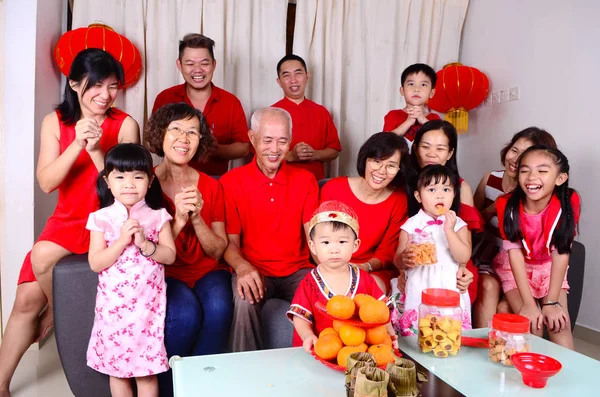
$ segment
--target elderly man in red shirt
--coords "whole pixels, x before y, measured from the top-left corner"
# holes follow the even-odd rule
[[[277,81],[284,93],[284,98],[271,106],[288,110],[291,115],[293,123],[293,138],[291,144],[291,149],[286,156],[286,160],[290,165],[308,170],[314,174],[318,181],[325,178],[324,163],[336,159],[342,149],[336,128],[329,112],[325,107],[305,98],[305,91],[310,75],[307,70],[305,61],[297,55],[292,54],[284,56],[278,63],[277,68]]]
[[[227,172],[229,160],[245,157],[249,151],[247,120],[241,103],[235,95],[214,85],[212,79],[216,64],[213,51],[215,43],[211,38],[198,34],[186,34],[179,44],[179,55],[176,64],[186,83],[163,90],[156,98],[153,106],[152,113],[165,104],[177,102],[185,102],[201,111],[206,119],[211,130],[218,143],[216,148],[205,163],[194,162],[189,163],[196,169],[210,175],[219,176]]]
[[[255,111],[251,120],[250,141],[255,150],[256,156],[250,164],[231,170],[220,179],[225,192],[226,228],[229,244],[223,257],[235,272],[232,280],[234,296],[234,311],[230,341],[232,351],[249,351],[263,348],[260,312],[265,301],[272,298],[280,298],[291,302],[297,287],[311,267],[306,239],[306,229],[312,215],[318,205],[318,186],[314,175],[302,169],[291,167],[283,160],[290,149],[292,122],[288,111],[276,108],[266,108]]]

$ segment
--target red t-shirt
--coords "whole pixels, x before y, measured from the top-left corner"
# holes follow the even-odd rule
[[[228,269],[225,265],[205,254],[191,222],[189,220],[175,240],[177,257],[173,265],[165,266],[166,276],[183,281],[191,288],[200,279],[208,273],[215,270]],[[200,172],[197,187],[202,196],[203,204],[200,214],[205,223],[210,227],[213,222],[225,222],[225,210],[223,190],[218,181]],[[175,215],[175,206],[173,201],[167,196],[163,194],[163,202],[166,209],[174,218]]]
[[[303,225],[309,222],[318,205],[318,185],[313,175],[301,169],[290,167],[284,161],[274,178],[270,179],[261,172],[254,160],[251,163],[234,169],[222,176],[220,181],[224,189],[226,214],[226,233],[240,235],[242,255],[265,276],[274,277],[288,276],[301,268],[311,267],[305,233]]]
[[[247,120],[241,103],[237,97],[229,92],[218,87],[211,83],[212,87],[211,95],[206,104],[202,112],[207,121],[208,125],[219,144],[230,144],[236,142],[249,142]],[[192,106],[192,103],[186,92],[185,83],[164,90],[156,97],[152,111],[152,114],[159,108],[166,104],[170,103],[185,102]],[[204,163],[194,162],[190,162],[191,166],[209,175],[223,175],[228,169],[229,160],[212,156]]]
[[[297,316],[307,321],[312,324],[314,333],[318,336],[322,330],[333,326],[333,321],[315,307],[316,303],[320,301],[325,307],[329,299],[335,295],[341,295],[332,292],[318,270],[318,267],[308,273],[300,283],[293,298],[290,308],[286,314],[289,320],[293,321],[293,316]],[[349,266],[350,272],[350,282],[347,290],[342,294],[353,298],[358,294],[367,294],[377,299],[383,300],[387,299],[373,278],[366,272],[354,266]],[[292,346],[302,346],[303,342],[297,332],[294,330]]]
[[[401,190],[396,190],[383,202],[376,204],[367,204],[357,198],[350,187],[349,177],[339,177],[331,180],[322,187],[320,195],[320,201],[335,200],[341,201],[351,207],[357,213],[359,224],[359,236],[361,243],[357,252],[353,254],[351,261],[355,263],[364,263],[375,257],[383,263],[384,267],[393,268],[393,261],[399,242],[400,227],[408,217],[407,197],[405,192]]]
[[[336,127],[329,112],[325,107],[305,98],[302,102],[298,104],[286,98],[281,100],[271,106],[288,110],[292,118],[292,139],[290,147],[292,150],[298,142],[303,142],[309,145],[315,150],[322,150],[328,148],[334,149],[338,151],[342,150]],[[292,166],[305,169],[313,173],[318,181],[325,177],[324,170],[324,163],[319,161],[308,161],[288,163]]]
[[[405,111],[401,109],[391,110],[384,118],[384,122],[383,131],[390,132],[398,127],[408,119],[408,115]],[[417,120],[409,129],[405,134],[404,137],[409,145],[409,149],[418,131],[422,125]],[[429,120],[439,120],[440,118],[436,113],[430,113],[425,117]]]

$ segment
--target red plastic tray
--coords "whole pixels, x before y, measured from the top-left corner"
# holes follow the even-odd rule
[[[318,361],[319,361],[326,366],[337,371],[344,372],[345,372],[345,368],[344,368],[340,366],[336,363],[329,361],[327,361],[317,356],[314,351],[314,348],[311,348],[311,355]],[[402,357],[401,353],[398,349],[394,349],[394,354],[398,357]],[[385,366],[379,366],[378,368],[384,369],[385,371]]]
[[[315,306],[320,312],[328,317],[333,320],[337,320],[357,327],[364,328],[372,328],[388,324],[389,320],[385,322],[379,323],[368,324],[361,321],[356,317],[352,317],[349,319],[342,319],[331,315],[327,313],[326,306],[322,301],[316,301]]]

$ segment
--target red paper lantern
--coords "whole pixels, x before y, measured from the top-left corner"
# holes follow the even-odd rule
[[[87,27],[80,28],[66,32],[60,38],[56,45],[54,53],[56,62],[60,70],[65,76],[69,75],[71,65],[76,55],[81,51],[88,48],[98,48],[108,52],[117,60],[121,63],[124,71],[124,88],[133,84],[139,79],[142,69],[142,60],[139,50],[124,36],[117,33],[109,26],[102,24],[92,24]]]
[[[477,69],[469,66],[465,66],[457,62],[446,65],[443,69],[437,72],[437,80],[435,93],[428,103],[430,108],[439,112],[446,113],[445,119],[453,124],[456,128],[458,133],[463,133],[468,131],[468,111],[478,106],[487,97],[489,89],[489,81],[486,75]]]

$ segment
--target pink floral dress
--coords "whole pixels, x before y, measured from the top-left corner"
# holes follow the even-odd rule
[[[164,277],[164,266],[140,254],[139,250],[132,241],[124,250],[118,260],[111,266],[99,273],[94,323],[87,353],[87,365],[99,372],[118,378],[141,377],[168,371],[168,360],[164,344],[164,329],[166,305],[166,287]],[[103,232],[107,246],[111,245],[119,238],[122,225],[128,218],[127,208],[116,200],[113,205],[90,214],[86,227],[91,231]],[[146,239],[157,243],[159,233],[164,224],[172,219],[165,209],[153,210],[143,200],[134,205],[130,210],[130,217],[138,220],[143,228]]]

